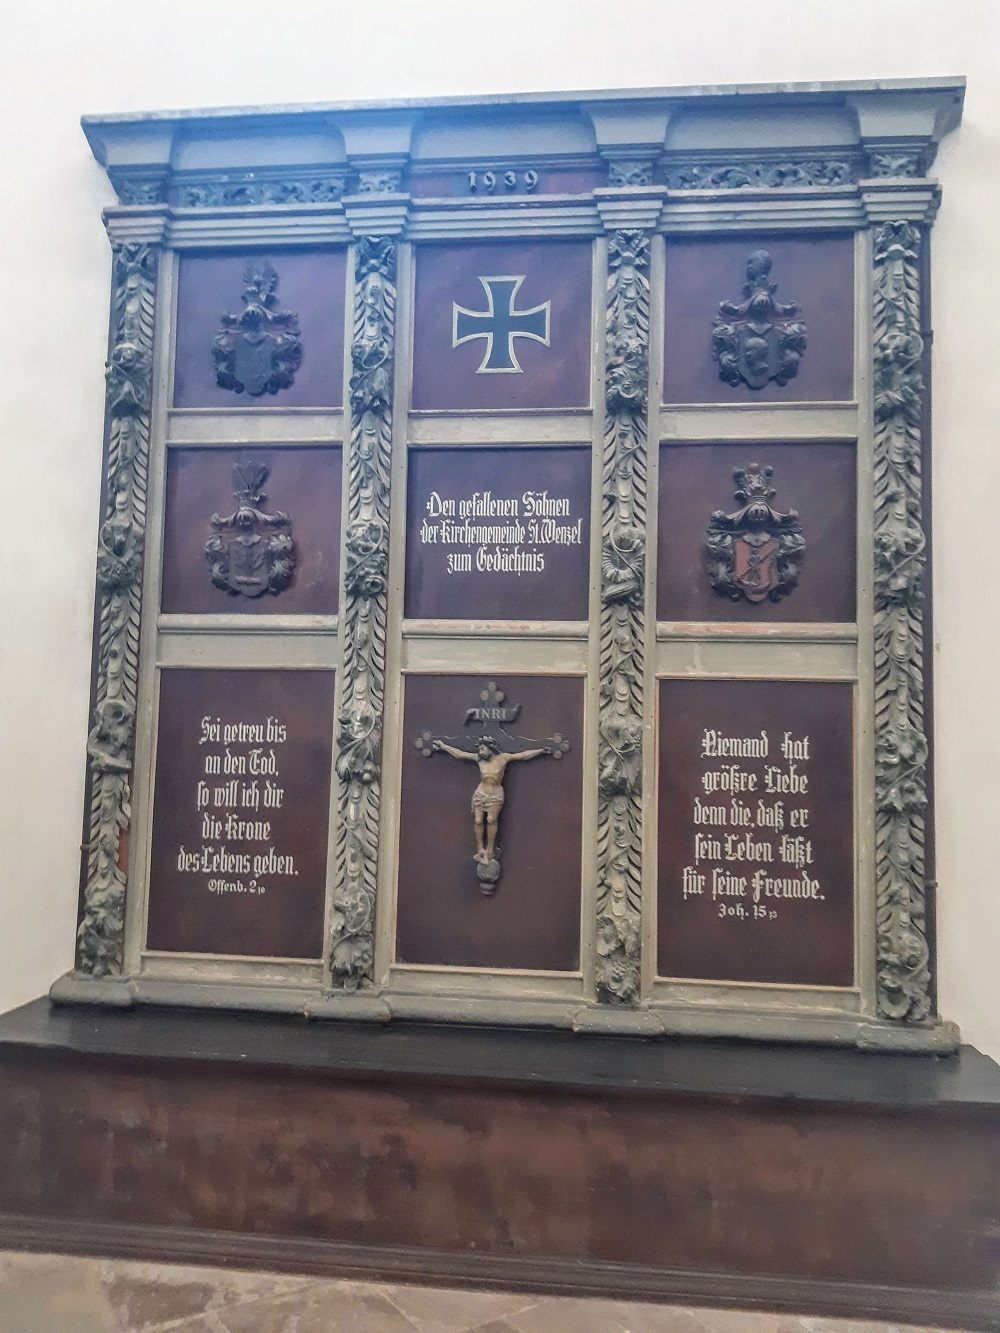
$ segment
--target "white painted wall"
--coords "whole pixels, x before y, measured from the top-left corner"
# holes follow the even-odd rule
[[[282,0],[36,0],[7,7],[0,51],[0,114],[5,202],[0,214],[0,738],[0,908],[5,946],[0,953],[0,1010],[34,997],[71,964],[77,885],[103,402],[103,372],[109,256],[98,213],[114,197],[77,127],[82,112],[530,90],[966,74],[970,82],[964,124],[945,144],[936,164],[947,194],[935,237],[935,641],[941,1007],[970,1041],[1000,1058],[1000,772],[1000,713],[996,693],[1000,645],[1000,244],[1000,4],[993,0],[638,0]]]

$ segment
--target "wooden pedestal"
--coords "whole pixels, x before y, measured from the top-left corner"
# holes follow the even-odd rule
[[[0,1245],[503,1287],[610,1294],[988,1326],[1000,1318],[1000,1067],[969,1047],[948,1058],[715,1042],[617,1040],[549,1032],[321,1023],[296,1018],[171,1011],[56,1008],[40,999],[0,1019]]]

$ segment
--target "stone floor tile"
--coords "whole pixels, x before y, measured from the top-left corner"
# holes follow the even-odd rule
[[[127,1333],[144,1333],[225,1306],[264,1297],[272,1298],[308,1289],[314,1280],[305,1277],[267,1274],[238,1270],[103,1259],[100,1263],[103,1285],[111,1304]]]
[[[346,1292],[331,1284],[329,1291],[319,1285],[306,1291],[273,1299],[265,1298],[207,1312],[204,1325],[194,1324],[189,1330],[179,1325],[169,1333],[414,1333],[414,1325],[379,1291]]]
[[[110,1333],[118,1333],[122,1329],[103,1289],[98,1265],[91,1260],[60,1256],[6,1253],[0,1266],[0,1328],[6,1333]]]
[[[468,1290],[410,1285],[390,1285],[384,1289],[389,1300],[406,1315],[420,1333],[466,1333],[471,1329],[477,1330],[493,1321],[507,1319],[537,1304],[537,1297],[518,1293]]]

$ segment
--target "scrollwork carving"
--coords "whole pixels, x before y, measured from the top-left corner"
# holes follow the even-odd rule
[[[802,186],[833,186],[851,183],[856,173],[850,161],[839,159],[816,159],[803,161],[701,162],[688,163],[667,169],[667,183],[669,188],[677,190],[705,190],[759,188],[773,189]]]
[[[177,206],[190,208],[213,207],[248,207],[264,205],[313,204],[337,202],[345,191],[343,174],[334,176],[262,178],[254,175],[240,176],[227,175],[214,178],[179,182],[171,193]]]
[[[927,742],[924,724],[923,639],[923,578],[926,558],[922,511],[923,342],[920,331],[920,232],[912,223],[901,221],[882,224],[874,233],[874,509],[875,515],[874,626],[877,1002],[880,1017],[908,1023],[927,1021],[932,1015],[928,945],[925,918],[925,829]]]
[[[360,238],[356,250],[352,373],[350,383],[351,435],[347,464],[348,514],[345,548],[345,645],[341,711],[338,718],[338,760],[340,819],[338,839],[338,881],[334,890],[330,966],[333,986],[353,991],[371,981],[373,966],[385,664],[389,496],[396,291],[395,287],[396,247],[391,237]]]
[[[127,880],[127,837],[131,816],[131,776],[137,696],[142,560],[146,513],[154,311],[157,251],[148,245],[120,245],[114,251],[112,344],[106,372],[109,434],[105,512],[100,531],[97,563],[98,633],[94,718],[88,741],[90,807],[82,915],[77,936],[77,969],[97,977],[120,972],[123,964],[124,914]]]
[[[638,1002],[640,977],[643,689],[647,435],[649,311],[649,236],[640,230],[620,230],[609,237],[603,486],[598,807],[597,995],[602,1003],[633,1005]]]

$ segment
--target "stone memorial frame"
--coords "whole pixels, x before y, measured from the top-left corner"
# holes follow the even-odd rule
[[[551,95],[85,118],[83,130],[119,197],[104,213],[112,248],[112,309],[77,966],[52,987],[55,1001],[233,1007],[352,1019],[429,1018],[654,1035],[699,1034],[921,1050],[953,1049],[958,1031],[937,1015],[934,976],[928,545],[929,245],[941,187],[927,174],[940,139],[961,120],[962,82],[918,80]],[[712,980],[657,975],[660,683],[686,680],[843,682],[852,692],[853,979],[847,986]],[[414,740],[403,713],[407,678],[455,674],[494,682],[531,674],[583,681],[583,727],[563,759],[583,772],[579,967],[563,972],[399,964],[394,958],[402,753]],[[334,673],[323,956],[311,959],[150,951],[145,944],[161,673],[187,669]],[[845,445],[854,451],[856,619],[830,622],[788,612],[808,596],[807,571],[773,618],[657,619],[660,451],[709,444],[741,447],[740,468],[768,467],[768,446]],[[590,449],[590,484],[580,555],[588,567],[587,616],[570,619],[404,617],[409,457],[425,451]],[[540,378],[529,406],[499,405],[495,386],[488,407],[413,408],[414,320],[422,247],[590,247],[588,312],[590,405],[561,406]],[[266,453],[274,496],[258,504],[245,484],[245,578],[255,597],[276,597],[262,616],[222,589],[218,612],[161,612],[166,472],[173,452],[216,449]],[[340,450],[342,510],[329,518],[340,595],[329,613],[281,612],[281,579],[263,591],[260,537],[275,510],[297,540],[294,507],[272,473],[284,451]],[[743,272],[728,264],[705,308],[683,313],[704,331],[701,398],[664,402],[671,244],[744,247]],[[228,289],[203,355],[220,391],[205,406],[174,406],[179,265],[196,255],[247,259],[242,325],[239,288]],[[784,597],[768,527],[796,508],[778,470],[771,516],[733,501],[732,467],[723,470],[703,519],[732,557],[730,593],[746,561]],[[797,289],[792,253],[831,238],[852,263],[845,334]],[[524,320],[525,375],[558,332],[506,271],[488,298],[508,296],[508,321]],[[334,265],[340,295],[318,310],[280,281],[283,255]],[[846,337],[853,392],[825,397],[815,359]],[[819,557],[803,512],[804,572]]]

